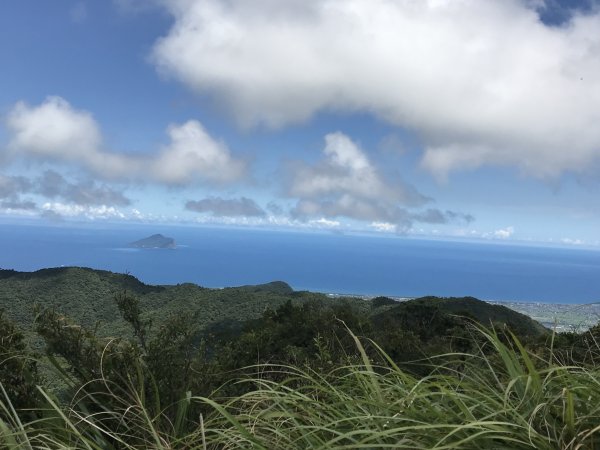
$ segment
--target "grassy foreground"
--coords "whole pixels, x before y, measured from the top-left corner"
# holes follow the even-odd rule
[[[385,448],[432,449],[600,449],[600,371],[594,367],[564,366],[551,355],[538,358],[524,349],[516,338],[508,338],[477,328],[486,349],[470,354],[455,354],[431,359],[433,371],[425,377],[415,377],[402,370],[380,349],[378,360],[368,357],[363,345],[377,345],[354,337],[359,357],[322,374],[299,366],[258,365],[246,369],[235,383],[248,385],[243,394],[229,398],[219,396],[219,390],[210,398],[188,396],[178,402],[176,418],[164,427],[164,417],[150,415],[143,392],[134,381],[108,385],[97,395],[82,388],[69,404],[61,406],[43,390],[47,406],[39,410],[35,419],[23,421],[3,389],[0,393],[0,413],[7,420],[0,422],[0,447],[23,449],[138,449],[143,448],[166,449],[381,449]],[[189,418],[190,404],[201,404],[203,413]],[[196,423],[190,432],[189,421]]]

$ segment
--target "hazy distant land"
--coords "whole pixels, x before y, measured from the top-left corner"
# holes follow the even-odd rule
[[[585,304],[562,304],[531,302],[489,302],[491,303],[506,306],[516,311],[527,315],[549,328],[556,328],[557,331],[572,331],[581,332],[600,322],[600,302]]]

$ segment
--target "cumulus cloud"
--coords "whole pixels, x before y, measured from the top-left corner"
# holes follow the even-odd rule
[[[583,240],[579,239],[566,238],[562,238],[561,241],[563,243],[569,245],[584,245],[585,243]]]
[[[42,205],[42,215],[47,218],[57,219],[65,217],[78,217],[82,216],[90,220],[101,219],[124,219],[126,218],[125,214],[118,209],[112,206],[104,205],[95,206],[85,205],[66,204],[59,202],[47,202]]]
[[[60,174],[49,169],[39,176],[28,178],[21,176],[0,175],[0,210],[36,212],[41,212],[44,217],[48,217],[53,214],[62,214],[62,212],[47,209],[52,205],[66,205],[65,208],[72,208],[80,214],[91,215],[99,209],[89,209],[89,207],[106,208],[129,205],[131,201],[121,192],[102,184],[89,180],[74,182],[69,181]],[[63,201],[58,203],[46,203],[44,208],[39,209],[32,196],[40,196],[46,199],[57,199]],[[77,214],[66,214],[72,216]]]
[[[94,164],[98,164],[98,149],[101,143],[101,135],[95,120],[89,112],[76,110],[65,100],[60,97],[50,96],[40,106],[32,107],[23,102],[18,102],[9,113],[6,122],[8,129],[13,134],[8,148],[15,152],[24,151],[37,156],[48,158],[59,158],[70,161],[88,160]]]
[[[514,233],[515,229],[511,226],[508,226],[508,227],[494,231],[493,235],[495,238],[506,239],[511,238]]]
[[[168,130],[171,142],[158,156],[147,162],[151,172],[156,180],[170,184],[189,184],[199,177],[205,180],[219,183],[235,181],[241,177],[245,169],[243,162],[233,158],[225,144],[214,140],[198,121],[191,120],[181,125],[171,125]]]
[[[395,233],[397,229],[396,225],[394,224],[389,223],[385,222],[371,222],[370,227],[377,231],[382,232],[390,232]]]
[[[47,97],[41,105],[33,106],[20,102],[9,112],[6,122],[11,138],[8,147],[13,156],[30,155],[45,160],[74,163],[97,175],[110,179],[158,182],[170,185],[183,185],[197,182],[226,183],[235,181],[244,174],[246,164],[232,156],[225,144],[212,138],[198,121],[191,120],[181,124],[170,125],[167,131],[171,142],[157,153],[140,156],[134,156],[112,152],[103,149],[101,132],[97,123],[89,112],[75,109],[63,97]]]
[[[415,213],[412,216],[414,221],[436,224],[442,224],[451,221],[459,221],[468,224],[475,220],[471,214],[464,214],[448,210],[444,211],[438,209],[430,208],[423,211]]]
[[[46,209],[41,212],[40,216],[45,219],[54,222],[60,222],[64,221],[64,217],[58,213],[52,210],[48,209]]]
[[[319,219],[309,221],[310,226],[311,225],[315,225],[321,228],[338,228],[342,225],[339,221],[331,220],[325,218],[321,218]]]
[[[23,199],[22,195],[32,190],[33,184],[27,178],[20,176],[9,176],[0,174],[0,210],[8,210],[12,212],[17,211],[32,211],[36,209],[36,203],[27,199]]]
[[[324,158],[315,165],[300,163],[292,166],[287,189],[288,196],[299,199],[291,211],[292,217],[301,219],[345,217],[362,221],[391,223],[403,230],[410,227],[413,222],[442,223],[455,219],[472,220],[471,216],[463,216],[454,212],[443,212],[433,208],[422,211],[411,212],[407,208],[419,207],[432,200],[418,192],[412,187],[398,179],[387,180],[371,162],[363,150],[347,136],[340,132],[328,134],[325,138]]]
[[[367,156],[359,146],[343,133],[338,132],[325,135],[324,160],[313,166],[298,164],[293,168],[294,172],[288,191],[290,196],[318,202],[325,198],[340,197],[346,196],[345,202],[351,203],[351,198],[364,199],[381,199],[388,202],[396,202],[408,205],[417,206],[425,203],[430,200],[418,192],[412,187],[398,180],[391,182],[383,178],[376,168],[372,165]],[[311,202],[306,201],[306,208],[310,208]]]
[[[22,176],[8,176],[0,174],[0,199],[12,199],[18,196],[22,193],[30,190],[33,184],[26,178]]]
[[[198,216],[194,219],[195,223],[259,227],[257,226],[280,227],[284,227],[299,230],[327,230],[335,232],[342,232],[349,227],[339,221],[322,218],[305,221],[293,219],[288,216],[278,215],[250,216],[240,215],[232,216],[205,214]]]
[[[0,209],[10,210],[29,211],[33,211],[37,209],[36,205],[33,201],[27,200],[5,200],[0,202]]]
[[[273,214],[277,215],[281,215],[284,213],[284,209],[281,205],[274,201],[270,201],[266,206],[266,209]]]
[[[160,72],[178,80],[198,93],[215,95],[231,109],[241,123],[250,126],[261,124],[274,127],[303,121],[322,110],[364,111],[418,133],[426,149],[421,165],[441,178],[451,171],[488,164],[514,165],[541,178],[555,176],[566,170],[583,171],[600,157],[600,74],[600,12],[577,13],[560,26],[544,24],[539,15],[545,3],[527,1],[353,0],[254,1],[244,2],[162,0],[174,19],[173,28],[154,45],[151,58]]]
[[[220,197],[209,197],[196,201],[188,201],[185,206],[185,209],[196,212],[203,213],[209,213],[216,217],[234,217],[238,216],[251,217],[263,217],[266,213],[261,207],[257,205],[255,201],[246,197],[242,197],[238,199],[224,199]]]
[[[58,197],[71,203],[79,205],[106,205],[125,206],[131,204],[131,200],[122,193],[105,185],[100,185],[90,180],[74,183],[69,182],[60,174],[54,171],[48,170],[40,178],[35,181],[35,191],[42,196],[49,198],[54,198]]]

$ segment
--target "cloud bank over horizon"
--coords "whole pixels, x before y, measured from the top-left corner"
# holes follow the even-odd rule
[[[132,210],[129,215],[118,208],[132,205],[133,201],[122,192],[129,185],[155,185],[171,189],[201,186],[213,186],[217,188],[237,183],[247,176],[247,162],[233,156],[225,144],[211,137],[199,121],[193,120],[167,126],[169,142],[157,151],[149,151],[136,155],[112,151],[105,148],[100,126],[89,111],[74,108],[67,100],[58,96],[49,96],[41,104],[30,106],[21,100],[10,109],[4,121],[8,141],[1,155],[2,164],[6,167],[25,163],[29,168],[29,176],[0,174],[0,210],[30,215],[38,214],[47,219],[56,220],[65,217],[84,217],[90,219],[138,219],[151,217]],[[75,180],[70,180],[60,172],[76,172]]]
[[[9,132],[8,157],[15,160],[39,161],[41,167],[47,162],[70,166],[88,173],[75,182],[69,181],[55,169],[45,170],[42,174],[32,178],[3,176],[0,182],[1,207],[12,210],[41,211],[47,217],[84,215],[88,217],[98,213],[99,217],[124,218],[125,214],[117,208],[131,205],[132,201],[110,183],[151,183],[173,187],[200,184],[217,186],[244,181],[249,169],[242,160],[234,158],[225,143],[213,139],[198,121],[190,120],[180,125],[171,124],[167,130],[170,141],[160,152],[132,155],[105,150],[100,126],[89,111],[76,109],[63,97],[49,96],[39,105],[32,106],[20,101],[8,112],[5,126]],[[322,160],[313,166],[300,160],[287,166],[287,173],[275,183],[282,185],[287,198],[297,202],[289,211],[268,205],[271,215],[290,224],[310,223],[328,228],[340,225],[338,219],[344,218],[360,222],[385,224],[371,228],[378,231],[407,232],[414,222],[441,224],[453,221],[468,223],[474,219],[471,215],[429,208],[424,210],[417,209],[433,201],[399,178],[386,179],[362,149],[345,134],[337,132],[326,134]],[[183,210],[217,218],[266,218],[268,212],[249,197],[229,198],[212,196],[197,200],[189,200],[183,206]],[[27,195],[36,195],[45,200],[41,208]],[[104,180],[104,185],[92,179]]]
[[[278,128],[307,121],[320,111],[367,112],[396,126],[414,131],[425,144],[421,165],[441,180],[453,171],[489,165],[513,166],[534,177],[553,178],[566,171],[584,172],[597,165],[600,152],[600,102],[600,11],[576,12],[561,26],[551,26],[540,20],[540,2],[510,0],[495,2],[476,1],[408,0],[393,2],[385,0],[325,0],[236,2],[163,0],[162,4],[174,18],[173,26],[153,47],[152,60],[161,74],[176,79],[201,96],[208,94],[224,103],[242,126]]]

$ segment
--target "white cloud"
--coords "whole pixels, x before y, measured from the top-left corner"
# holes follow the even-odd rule
[[[308,222],[311,225],[315,225],[320,228],[337,228],[341,226],[341,222],[333,220],[329,220],[325,218],[321,218],[316,220],[312,220]]]
[[[530,1],[350,0],[328,0],[225,2],[218,0],[162,0],[174,18],[173,28],[155,44],[151,57],[159,71],[180,81],[196,92],[217,95],[244,125],[264,124],[275,127],[305,120],[320,110],[367,111],[394,124],[416,130],[426,147],[422,165],[442,178],[449,171],[489,164],[514,165],[538,176],[554,176],[565,170],[584,170],[600,156],[600,72],[600,13],[576,15],[562,27],[549,27],[540,20]]]
[[[432,223],[443,223],[454,220],[472,221],[472,217],[450,211],[443,212],[432,208],[422,211],[411,212],[406,209],[421,206],[431,200],[398,179],[390,180],[385,178],[360,147],[347,136],[340,132],[328,134],[325,138],[324,159],[313,165],[298,163],[290,168],[292,172],[288,178],[287,195],[298,200],[291,212],[292,216],[299,219],[344,217],[361,221],[393,223],[399,229],[406,231],[414,221]]]
[[[338,132],[325,135],[326,144],[323,152],[326,159],[318,166],[297,165],[289,192],[291,196],[306,199],[318,200],[331,195],[351,196],[355,198],[368,199],[382,199],[393,202],[417,205],[425,203],[428,199],[417,192],[412,188],[401,183],[392,184],[385,181],[377,170],[371,163],[364,152],[345,134]],[[346,200],[340,199],[342,203],[352,203],[351,199],[346,196]]]
[[[70,161],[91,160],[98,158],[98,150],[101,144],[101,135],[97,123],[89,112],[74,110],[67,101],[58,96],[50,96],[42,104],[36,107],[31,107],[23,102],[18,102],[9,113],[6,124],[13,136],[8,147],[14,152],[24,151],[41,157],[54,158],[59,158]]]
[[[40,106],[30,106],[20,101],[8,114],[6,124],[11,136],[9,149],[13,157],[25,154],[48,160],[73,163],[107,179],[112,179],[157,182],[173,185],[180,185],[198,182],[225,183],[237,180],[244,174],[245,164],[232,156],[225,144],[213,139],[198,121],[193,120],[168,126],[170,141],[159,153],[140,156],[132,156],[103,150],[100,128],[89,112],[75,109],[65,100],[59,97],[48,97]]]
[[[565,238],[561,239],[561,242],[568,245],[584,245],[585,243],[583,240],[579,239],[578,239]]]
[[[243,175],[245,167],[242,162],[233,158],[225,144],[214,140],[198,121],[191,120],[181,125],[171,125],[168,130],[171,142],[157,157],[146,162],[155,178],[168,184],[183,184],[192,182],[199,178],[217,183],[234,181]]]
[[[147,216],[139,210],[135,208],[134,207],[131,211],[131,216],[136,219],[141,220],[145,220]]]
[[[33,180],[31,192],[39,194],[50,199],[61,198],[66,201],[80,205],[104,205],[108,204],[118,206],[125,206],[130,204],[131,200],[124,195],[121,191],[105,185],[99,185],[95,182],[91,180],[86,180],[73,183],[64,178],[62,175],[54,171],[48,170],[39,177]]]
[[[88,209],[93,213],[107,208],[107,205],[116,206],[126,206],[132,202],[122,191],[103,184],[99,184],[92,180],[79,180],[75,182],[69,181],[60,174],[51,170],[47,170],[41,175],[29,178],[21,176],[7,176],[0,173],[0,211],[8,212],[19,211],[27,211],[33,214],[41,212],[47,217],[50,213],[48,207],[54,205],[63,205],[68,204],[70,208],[76,208],[79,214],[83,211],[87,211],[89,206],[100,207],[102,209]],[[41,210],[37,207],[37,197],[49,200],[60,200],[60,203],[46,203],[46,208]]]
[[[196,223],[207,224],[231,225],[235,226],[268,227],[286,228],[300,230],[319,230],[338,231],[348,229],[348,225],[338,221],[323,218],[307,221],[296,220],[289,217],[280,215],[258,216],[244,216],[238,215],[234,216],[218,215],[199,215],[192,220]]]
[[[222,216],[227,217],[238,217],[242,216],[249,217],[261,217],[266,215],[265,211],[252,199],[245,197],[229,199],[224,199],[220,197],[208,197],[197,201],[188,201],[185,205],[186,210],[202,213],[209,213],[213,216],[218,217]]]
[[[39,213],[34,209],[26,207],[24,208],[17,205],[9,204],[5,204],[5,202],[0,202],[0,214],[3,214],[11,216],[32,217],[36,217]]]
[[[21,201],[23,200],[0,200],[0,208],[6,212],[20,211],[18,212],[27,211],[32,213],[37,210],[37,206],[33,201],[27,200]]]
[[[386,222],[372,222],[369,226],[379,232],[388,232],[395,233],[397,229],[397,226],[393,224]]]
[[[514,233],[515,229],[511,226],[501,229],[499,229],[493,232],[493,236],[496,238],[503,239],[507,239],[511,237]]]
[[[14,200],[19,197],[19,195],[23,193],[28,192],[32,189],[32,185],[31,181],[24,177],[20,176],[7,176],[0,173],[0,199],[9,200]]]
[[[71,204],[67,204],[58,202],[47,202],[42,205],[42,210],[58,216],[59,217],[84,217],[91,220],[100,219],[109,219],[113,218],[122,219],[126,217],[121,211],[114,207],[105,205],[95,206]]]

